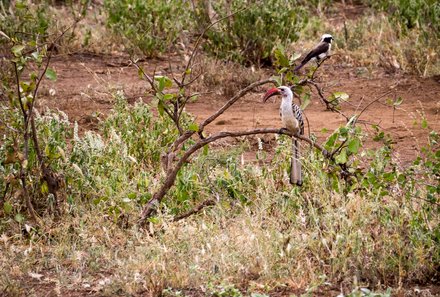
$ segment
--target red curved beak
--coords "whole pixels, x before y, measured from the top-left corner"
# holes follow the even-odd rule
[[[265,102],[271,97],[275,95],[279,95],[281,94],[279,89],[277,88],[271,88],[273,89],[269,89],[265,94],[263,98],[263,102]]]

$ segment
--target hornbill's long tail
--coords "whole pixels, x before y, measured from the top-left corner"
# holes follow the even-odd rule
[[[299,159],[300,157],[300,149],[297,138],[292,138],[292,151],[291,164],[290,179],[290,183],[292,184],[296,184],[297,186],[301,186],[303,182],[302,181],[302,172],[301,163]]]

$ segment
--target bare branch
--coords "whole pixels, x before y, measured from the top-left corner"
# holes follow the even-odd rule
[[[386,92],[383,94],[382,94],[373,100],[365,106],[357,116],[357,120],[359,120],[359,119],[364,112],[373,104],[381,99],[386,96],[393,92],[391,89],[390,91]]]
[[[216,112],[204,121],[199,127],[199,132],[203,132],[204,127],[205,127],[212,122],[218,117],[222,114],[230,107],[239,99],[248,93],[248,92],[257,87],[268,83],[272,83],[275,84],[277,80],[273,79],[265,79],[267,80],[263,80],[255,82],[251,84],[245,88],[239,91],[237,94],[227,101],[225,105],[223,106]]]
[[[208,206],[212,206],[216,204],[216,201],[213,199],[210,199],[206,200],[194,208],[187,212],[183,214],[177,216],[173,218],[173,221],[176,222],[178,221],[186,218],[201,211],[203,209]]]

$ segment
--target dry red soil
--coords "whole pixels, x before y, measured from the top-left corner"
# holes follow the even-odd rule
[[[396,157],[406,162],[414,158],[417,150],[426,143],[429,131],[434,130],[439,131],[440,91],[440,78],[424,78],[403,74],[388,74],[381,70],[369,72],[364,69],[344,66],[335,59],[330,59],[319,71],[318,80],[328,97],[332,91],[341,91],[350,94],[349,102],[342,104],[342,111],[349,116],[357,114],[374,100],[382,98],[369,106],[361,116],[362,128],[373,135],[371,124],[377,124],[395,140]],[[148,84],[139,78],[135,67],[129,65],[126,57],[86,55],[73,56],[57,56],[51,64],[58,74],[57,82],[46,82],[41,94],[40,104],[60,109],[68,114],[70,119],[78,122],[82,130],[96,128],[96,123],[111,110],[113,105],[111,91],[122,89],[131,103],[141,98],[148,103],[152,96],[147,93]],[[242,98],[207,128],[208,133],[226,130],[234,131],[262,127],[280,127],[279,112],[279,100],[275,99],[269,103],[263,104],[261,100],[264,90],[271,86],[267,85]],[[323,141],[328,134],[322,133],[323,127],[331,131],[346,122],[339,114],[326,110],[317,95],[312,93],[312,102],[305,111],[309,124],[309,129]],[[215,88],[202,91],[208,92],[196,101],[187,105],[187,111],[194,115],[198,121],[205,119],[223,105],[229,98],[218,94]],[[170,56],[170,62],[163,60],[147,60],[142,64],[147,71],[166,74],[171,64],[173,69],[184,66],[184,61],[178,56]],[[385,103],[387,98],[394,98],[403,97],[403,103],[395,110]],[[429,127],[424,130],[421,126],[422,117],[426,118]],[[55,90],[55,96],[49,95],[49,89]],[[375,146],[373,142],[366,142],[365,146]]]

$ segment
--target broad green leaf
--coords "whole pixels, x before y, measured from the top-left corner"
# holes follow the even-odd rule
[[[332,99],[335,100],[340,100],[347,101],[349,99],[349,95],[347,93],[343,92],[334,92],[332,95]]]
[[[159,100],[158,103],[158,111],[161,117],[162,116],[164,115],[164,111],[165,107],[163,101]]]
[[[192,124],[189,124],[188,129],[192,131],[198,132],[199,128],[198,124],[194,122],[190,123]]]
[[[340,154],[337,155],[335,159],[336,163],[341,164],[345,164],[347,161],[347,157],[346,150],[344,149],[342,149],[340,153]]]
[[[164,94],[163,99],[164,100],[166,101],[171,100],[175,98],[175,95],[173,94]]]
[[[11,213],[13,208],[12,204],[7,201],[6,201],[3,206],[3,209],[6,214],[10,214]]]
[[[172,87],[172,80],[165,76],[155,76],[154,79],[159,83],[158,88],[159,91],[162,91],[166,88]]]
[[[206,146],[203,146],[203,152],[202,152],[204,156],[208,155],[209,150],[209,146],[208,145],[204,145]]]
[[[48,68],[45,74],[45,75],[49,80],[56,81],[57,77],[56,73],[52,68]]]
[[[348,149],[351,153],[355,154],[358,153],[359,147],[360,147],[360,143],[359,139],[353,139],[349,141],[348,145]]]
[[[20,57],[22,54],[22,52],[25,47],[24,45],[16,45],[11,48],[12,53],[17,57]]]
[[[332,150],[335,144],[336,140],[338,137],[338,133],[333,133],[328,139],[326,143],[325,144],[325,148],[328,150]]]

